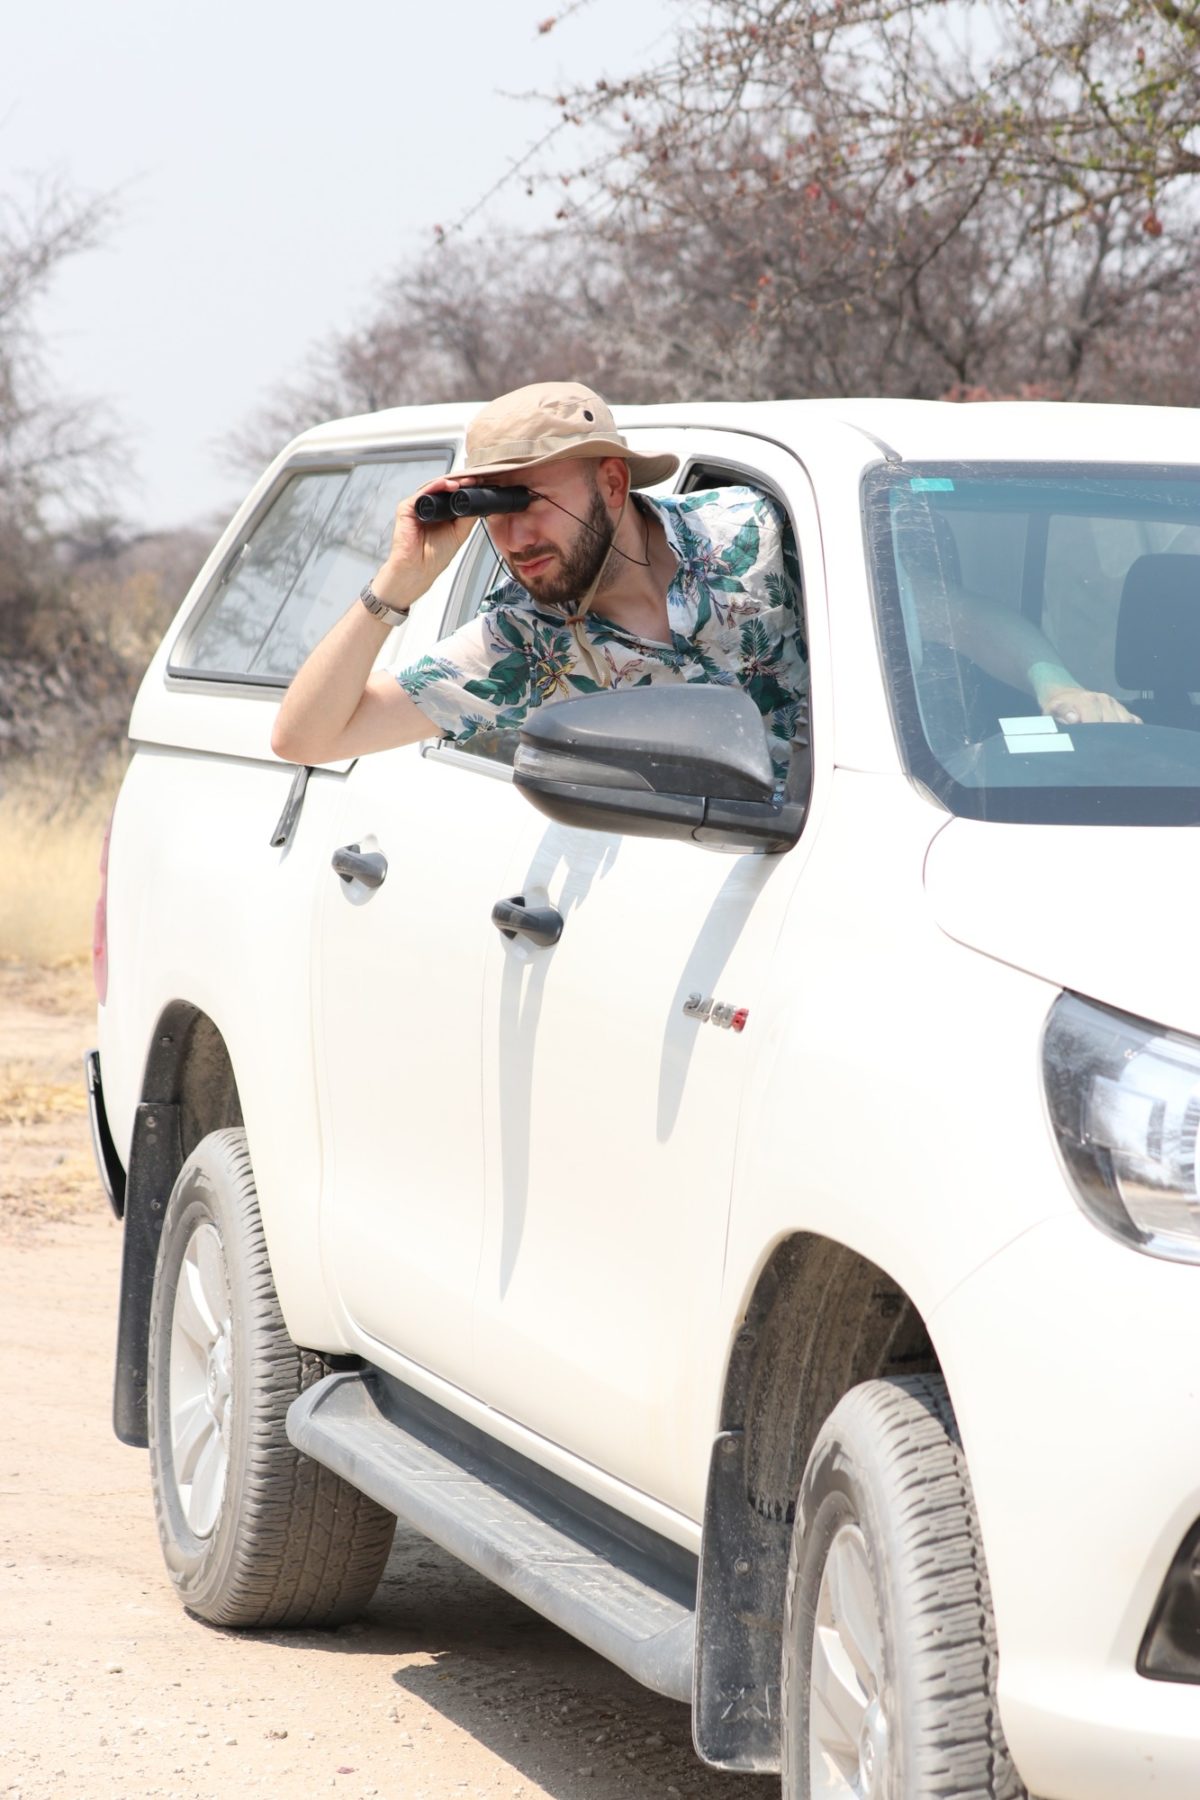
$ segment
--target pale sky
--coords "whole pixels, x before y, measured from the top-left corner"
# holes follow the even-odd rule
[[[380,282],[431,243],[433,224],[451,225],[542,134],[553,116],[538,105],[504,96],[627,71],[664,54],[677,13],[670,0],[594,0],[543,37],[536,23],[563,8],[561,0],[470,0],[419,6],[403,0],[100,0],[18,0],[6,10],[0,84],[0,193],[22,195],[22,174],[56,176],[82,192],[120,189],[117,219],[104,246],[64,267],[39,318],[49,337],[56,376],[68,394],[106,398],[131,445],[125,515],[152,528],[230,513],[247,483],[221,469],[215,449],[278,382],[295,374],[311,344],[369,315]],[[488,222],[511,227],[546,215],[517,183],[488,206]]]

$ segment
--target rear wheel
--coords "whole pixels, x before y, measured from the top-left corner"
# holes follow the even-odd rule
[[[810,1455],[799,1498],[788,1581],[783,1660],[783,1793],[789,1800],[1027,1800],[1001,1733],[995,1694],[997,1655],[989,1586],[967,1469],[945,1385],[937,1376],[867,1382],[847,1394],[826,1420]]]
[[[338,1623],[361,1610],[379,1584],[394,1532],[395,1517],[340,1478],[296,1451],[285,1436],[286,1409],[302,1390],[329,1372],[321,1357],[298,1348],[288,1336],[274,1291],[244,1131],[228,1128],[205,1137],[182,1167],[167,1206],[157,1262],[150,1325],[148,1401],[151,1472],[156,1519],[168,1571],[186,1607],[204,1619],[228,1627],[297,1627]]]

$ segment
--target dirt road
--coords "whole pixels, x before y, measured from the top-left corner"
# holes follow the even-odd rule
[[[288,1799],[328,1793],[402,1800],[643,1800],[777,1800],[778,1782],[713,1774],[693,1756],[687,1710],[653,1696],[425,1541],[400,1530],[383,1584],[363,1621],[331,1633],[229,1634],[198,1623],[179,1608],[161,1565],[148,1491],[146,1454],[118,1445],[108,1422],[120,1235],[93,1174],[80,1082],[82,1051],[93,1041],[90,978],[80,967],[48,972],[0,963],[0,1795],[23,1800],[210,1800],[251,1792]]]

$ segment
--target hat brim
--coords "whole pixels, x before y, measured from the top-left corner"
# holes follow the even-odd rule
[[[474,478],[534,469],[552,463],[567,460],[595,460],[615,456],[625,460],[630,467],[631,487],[638,488],[653,486],[665,480],[679,469],[680,459],[673,454],[639,455],[618,441],[597,438],[530,459],[498,462],[468,466],[452,472],[455,479]]]

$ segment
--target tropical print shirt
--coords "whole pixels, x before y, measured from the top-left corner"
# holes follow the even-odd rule
[[[755,489],[734,487],[667,497],[634,496],[638,505],[654,511],[678,560],[667,594],[670,643],[645,639],[592,611],[572,627],[554,607],[542,607],[512,578],[490,592],[474,617],[395,678],[444,736],[460,743],[481,733],[516,728],[534,707],[611,687],[641,686],[662,681],[741,685],[756,701],[772,738],[788,742],[795,734],[807,693],[807,655],[803,632],[798,564],[787,519],[780,507]],[[788,760],[781,743],[775,766],[782,772]],[[585,634],[587,655],[575,634]]]

